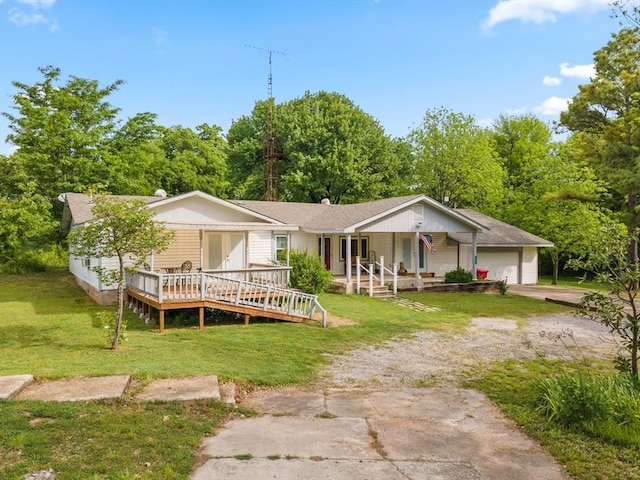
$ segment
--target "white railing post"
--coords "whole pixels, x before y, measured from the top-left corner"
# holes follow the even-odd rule
[[[384,277],[385,271],[384,260],[384,256],[382,256],[381,255],[379,264],[380,266],[380,286],[384,286]]]
[[[394,262],[393,267],[393,294],[395,295],[397,294],[398,274],[398,264]]]
[[[206,278],[205,273],[201,272],[200,271],[199,277],[200,275],[200,286],[201,300],[205,300],[206,296],[206,289],[207,287],[205,278]]]
[[[373,264],[369,264],[369,296],[372,297],[373,297]]]
[[[360,284],[361,276],[360,261],[360,257],[356,255],[356,293],[360,295]]]

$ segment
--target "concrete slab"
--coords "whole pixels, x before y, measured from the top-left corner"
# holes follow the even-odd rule
[[[15,396],[33,381],[33,375],[27,374],[23,375],[0,376],[0,400],[4,400],[9,399]]]
[[[152,381],[142,392],[135,396],[135,400],[144,401],[190,401],[210,399],[220,399],[220,393],[218,379],[214,374],[209,376],[200,376],[176,378],[160,379]]]
[[[532,478],[559,480],[569,478],[543,449],[524,435],[481,393],[471,390],[448,388],[425,389],[407,388],[394,391],[310,390],[261,391],[249,402],[253,408],[262,405],[271,412],[286,411],[286,416],[268,415],[257,418],[238,419],[230,422],[214,436],[205,439],[200,454],[207,460],[192,473],[191,480],[222,478],[230,480],[245,480],[257,478],[359,480],[392,480],[399,479],[462,480]],[[319,418],[314,416],[325,411],[323,402],[334,418]]]
[[[246,461],[231,459],[221,459],[219,460],[210,460],[200,467],[189,479],[194,480],[228,479],[239,480],[272,479],[301,480],[367,480],[376,479],[393,480],[422,479],[426,478],[435,479],[440,477],[408,477],[404,475],[392,464],[386,461],[338,460],[281,459],[277,460],[261,459],[253,459]],[[457,476],[462,480],[480,478]]]
[[[254,457],[265,458],[275,455],[305,458],[324,458],[370,460],[381,459],[380,455],[371,447],[372,439],[369,434],[367,422],[363,419],[341,418],[337,419],[264,416],[265,417],[234,420],[212,437],[205,439],[202,454],[213,457],[232,457],[249,453]]]
[[[32,384],[26,388],[16,396],[16,399],[24,400],[29,399],[33,400],[54,401],[80,401],[99,400],[106,399],[113,400],[121,398],[130,381],[130,375],[112,375],[114,376],[94,377],[81,377],[51,381],[40,382]]]
[[[314,417],[325,412],[325,397],[322,391],[310,391],[298,389],[284,389],[262,390],[246,400],[242,405],[265,414],[284,416],[305,416]]]
[[[486,404],[485,398],[479,393],[473,390],[448,388],[420,389],[407,389],[367,392],[358,391],[328,390],[327,407],[329,412],[340,417],[395,418],[417,418],[426,419],[430,418],[447,419],[454,421],[462,420]]]

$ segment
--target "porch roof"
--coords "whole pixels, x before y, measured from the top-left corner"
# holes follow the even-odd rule
[[[543,247],[549,247],[554,246],[552,242],[494,218],[471,209],[457,209],[457,212],[487,227],[487,230],[477,235],[477,246],[505,247],[516,247],[520,246]],[[472,237],[470,233],[448,233],[448,238],[457,243],[470,245],[472,242]]]

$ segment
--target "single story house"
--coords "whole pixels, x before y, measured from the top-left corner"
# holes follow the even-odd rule
[[[461,267],[476,273],[478,269],[488,270],[488,279],[505,279],[510,283],[536,284],[538,279],[538,248],[552,246],[550,242],[490,217],[468,209],[452,209],[424,195],[413,195],[347,205],[295,203],[240,200],[223,200],[199,191],[194,191],[174,197],[156,196],[122,198],[142,198],[155,213],[155,218],[176,232],[175,239],[166,251],[159,253],[150,252],[147,262],[150,272],[176,272],[184,263],[192,267],[188,272],[207,271],[236,271],[269,267],[288,249],[317,253],[334,276],[342,277],[347,285],[353,284],[355,257],[359,257],[364,265],[372,264],[377,271],[381,264],[391,270],[394,264],[401,265],[418,286],[426,275],[441,278],[448,271]],[[71,255],[69,268],[81,286],[99,303],[107,303],[113,300],[113,286],[101,284],[90,266],[115,267],[118,261],[112,258],[77,258]],[[85,194],[67,193],[64,197],[62,228],[67,232],[91,220],[91,198]]]

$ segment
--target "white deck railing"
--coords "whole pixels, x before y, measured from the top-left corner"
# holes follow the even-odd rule
[[[369,264],[368,268],[360,262],[360,257],[356,255],[356,291],[359,295],[361,292],[361,272],[365,272],[368,276],[368,280],[369,286],[368,285],[369,296],[373,298],[373,290],[374,280],[376,280],[380,286],[385,286],[385,271],[391,274],[393,279],[392,286],[393,284],[393,294],[397,295],[398,273],[398,265],[394,263],[392,271],[384,266],[384,256],[380,256],[380,262],[375,261],[375,264]],[[375,268],[376,264],[379,268],[380,275],[376,277],[374,268]]]
[[[204,272],[194,273],[164,274],[140,270],[133,275],[127,275],[127,287],[153,298],[160,303],[175,300],[198,300],[202,301],[211,300],[241,306],[247,306],[298,317],[312,318],[317,310],[321,312],[323,326],[327,326],[326,317],[326,312],[319,303],[316,295],[309,294],[267,283],[254,282],[236,278],[231,275],[222,275],[218,273]],[[235,271],[229,273],[247,273]]]

